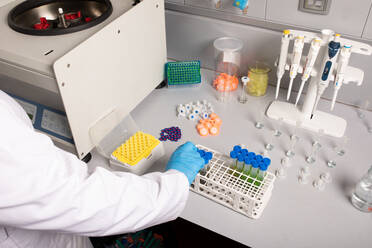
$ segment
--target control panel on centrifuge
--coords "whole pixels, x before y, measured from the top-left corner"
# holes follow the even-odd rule
[[[35,129],[43,132],[55,138],[74,144],[72,134],[68,122],[67,116],[62,112],[28,100],[12,95],[13,98],[23,107],[27,114],[30,118]]]

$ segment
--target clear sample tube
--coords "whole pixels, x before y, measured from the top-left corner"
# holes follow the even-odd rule
[[[317,141],[315,141],[314,143],[313,141],[311,153],[306,159],[306,162],[310,164],[314,163],[316,160],[317,153],[321,147],[321,144]]]
[[[358,110],[358,115],[360,119],[364,119],[365,117],[365,113],[364,113],[368,108],[370,103],[369,100],[365,100]]]
[[[299,137],[293,134],[293,135],[290,136],[290,146],[288,151],[287,149],[286,156],[290,158],[295,156],[295,149],[296,145],[299,140]]]
[[[362,105],[358,110],[358,114],[359,118],[363,120],[364,123],[367,128],[367,131],[370,133],[372,133],[372,126],[368,120],[367,119],[365,114],[368,110],[368,108],[370,104],[369,100],[365,100]]]
[[[336,161],[332,160],[328,160],[327,162],[327,166],[330,168],[332,168],[336,167],[337,163],[336,165]]]
[[[286,156],[290,158],[295,156],[295,150],[296,144],[297,144],[299,140],[299,136],[297,134],[298,128],[301,127],[302,123],[301,121],[296,121],[296,125],[294,129],[293,133],[290,137],[290,146],[286,153]]]
[[[272,130],[274,131],[271,131],[268,142],[265,144],[265,148],[268,152],[269,151],[273,150],[275,146],[274,146],[273,142],[274,144],[273,140],[274,142],[274,137],[278,137],[279,136],[275,136],[276,130]]]
[[[236,163],[237,163],[236,161],[237,157],[237,153],[235,151],[231,151],[230,154],[230,168],[232,169],[236,169]]]
[[[263,123],[265,111],[263,110],[261,111],[259,111],[259,113],[255,123],[255,127],[258,129],[260,129],[264,128],[264,123]]]
[[[334,149],[337,154],[337,155],[341,156],[345,155],[346,151],[346,147],[348,140],[349,139],[345,136],[341,138],[340,138],[337,143]]]
[[[277,122],[274,123],[274,130],[275,128],[274,136],[276,137],[280,137],[282,133],[281,131],[281,127],[283,122],[283,118],[279,118],[277,121]]]
[[[247,83],[249,82],[249,78],[246,76],[245,76],[241,78],[242,84],[242,89],[239,95],[238,100],[239,103],[245,104],[247,101],[248,100],[246,91]]]

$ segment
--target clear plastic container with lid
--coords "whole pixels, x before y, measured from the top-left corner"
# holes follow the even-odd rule
[[[226,101],[230,99],[230,92],[234,91],[238,88],[239,80],[239,76],[241,60],[241,54],[243,47],[243,42],[237,38],[231,37],[222,37],[215,40],[213,44],[215,52],[215,78],[213,82],[213,87],[218,91],[217,99],[221,101]]]

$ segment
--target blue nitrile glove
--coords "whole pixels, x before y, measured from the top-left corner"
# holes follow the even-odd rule
[[[196,146],[191,142],[186,142],[186,143],[178,147],[175,151],[170,158],[166,167],[166,170],[174,169],[179,171],[186,175],[190,184],[193,182],[198,172],[204,167],[205,163],[204,159],[200,155],[197,151]]]

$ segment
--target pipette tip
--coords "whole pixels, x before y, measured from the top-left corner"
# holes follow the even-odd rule
[[[289,84],[287,95],[287,101],[289,101],[291,93],[291,91],[293,83],[293,78],[291,78]]]
[[[280,84],[281,78],[278,78],[277,81],[276,90],[275,97],[275,101],[278,97],[280,86]]]

